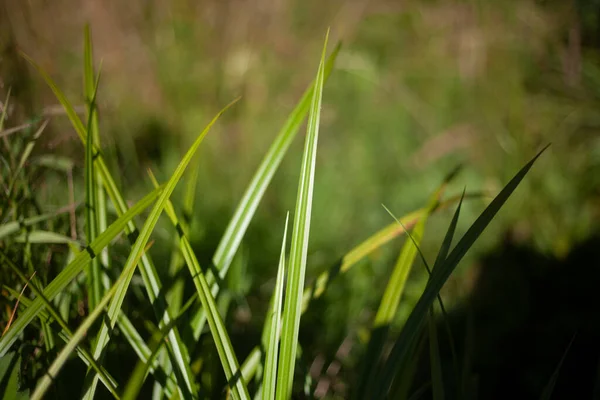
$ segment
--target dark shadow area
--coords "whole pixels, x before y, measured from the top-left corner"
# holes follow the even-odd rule
[[[455,373],[445,324],[439,316],[438,328],[441,354],[447,398],[496,399],[539,399],[549,383],[564,354],[565,359],[558,373],[551,399],[585,399],[598,398],[598,367],[600,359],[600,300],[597,293],[600,282],[600,236],[596,235],[573,249],[565,259],[559,260],[542,255],[528,247],[507,242],[502,248],[484,258],[471,296],[466,304],[448,316],[458,355],[459,374]],[[428,350],[424,350],[412,392],[431,382]],[[429,389],[421,398],[432,398]],[[572,339],[572,346],[566,351]]]

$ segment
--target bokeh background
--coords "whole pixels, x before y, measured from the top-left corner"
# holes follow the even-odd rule
[[[480,258],[506,241],[527,245],[547,257],[564,258],[574,246],[594,234],[600,211],[600,23],[600,1],[356,0],[218,0],[84,1],[3,1],[0,9],[0,85],[3,97],[12,88],[11,124],[17,125],[44,112],[56,112],[58,103],[40,78],[17,53],[19,49],[33,58],[52,76],[75,104],[82,104],[83,26],[91,24],[95,59],[103,61],[99,100],[102,144],[114,174],[129,200],[138,199],[152,187],[145,170],[150,166],[161,182],[168,178],[193,139],[220,108],[241,94],[242,100],[224,116],[200,148],[199,181],[190,237],[201,261],[209,259],[246,186],[276,133],[313,77],[326,30],[331,27],[331,43],[341,40],[344,46],[324,92],[307,277],[312,280],[354,246],[393,220],[380,204],[384,204],[399,216],[421,207],[446,174],[459,164],[465,166],[448,191],[451,195],[466,190],[496,193],[543,145],[552,144],[447,285],[448,303],[467,297],[475,281]],[[233,305],[240,326],[262,318],[273,284],[285,213],[294,208],[303,141],[300,134],[288,153],[258,209],[236,260],[230,283],[245,299]],[[314,342],[334,351],[358,321],[368,321],[378,304],[402,240],[396,241],[360,264],[330,287],[316,316],[308,317],[306,324],[319,324],[322,329],[305,332]],[[73,180],[83,182],[84,153],[66,118],[57,112],[35,152],[52,156],[73,166]],[[67,173],[49,170],[36,186],[48,209],[66,206]],[[452,214],[447,210],[430,219],[423,244],[426,256],[433,257]],[[155,260],[168,263],[173,230],[164,220],[155,234],[158,239],[152,250]],[[397,321],[403,321],[420,292],[425,278],[419,261]],[[482,211],[485,201],[469,200],[462,215],[462,229]],[[82,184],[74,184],[74,199],[83,200]],[[181,205],[181,192],[176,192],[173,199]]]

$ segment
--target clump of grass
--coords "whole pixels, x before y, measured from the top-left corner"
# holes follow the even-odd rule
[[[203,268],[191,246],[186,218],[180,218],[170,196],[184,176],[206,134],[235,101],[224,107],[202,130],[167,182],[161,186],[150,172],[155,189],[130,207],[106,164],[102,150],[96,106],[99,75],[94,72],[90,34],[86,28],[84,49],[84,80],[87,122],[83,122],[65,95],[39,66],[28,58],[54,92],[85,148],[85,242],[40,227],[53,219],[52,213],[33,216],[21,214],[17,199],[20,194],[10,191],[0,228],[3,292],[17,311],[17,317],[9,320],[0,339],[0,362],[9,378],[19,362],[29,362],[20,350],[30,344],[44,343],[50,364],[41,366],[31,398],[42,399],[54,388],[58,397],[64,388],[62,370],[75,352],[87,368],[80,394],[85,398],[94,399],[102,386],[115,398],[136,398],[146,382],[152,382],[154,397],[194,399],[210,396],[250,399],[251,394],[267,399],[291,399],[303,380],[298,371],[300,319],[314,298],[321,296],[337,273],[345,273],[361,259],[411,228],[410,240],[404,244],[369,333],[371,342],[362,356],[364,372],[354,391],[361,398],[383,398],[409,395],[411,364],[422,346],[424,335],[429,335],[435,398],[444,398],[442,372],[436,360],[436,332],[433,324],[434,304],[445,282],[533,165],[539,154],[526,164],[502,190],[450,251],[461,207],[467,195],[445,198],[443,192],[453,173],[432,196],[427,206],[394,221],[345,254],[339,263],[305,287],[321,108],[326,82],[339,51],[338,45],[328,59],[326,37],[315,80],[289,117],[253,177],[218,246],[210,266]],[[227,294],[225,279],[261,199],[307,114],[308,121],[291,236],[290,254],[286,257],[287,217],[272,302],[263,329],[263,338],[241,363],[219,301]],[[435,262],[429,270],[430,276],[424,291],[397,337],[390,327],[403,296],[405,285],[419,249],[427,218],[439,210],[457,204],[457,208]],[[154,243],[150,238],[164,210],[177,236],[172,256],[172,268],[157,267],[147,249]],[[37,279],[37,254],[49,242],[68,244],[69,253],[56,268]],[[137,366],[128,378],[112,373],[108,359],[126,345],[136,354]],[[11,173],[1,175],[10,188],[26,179],[19,175],[32,150],[24,147],[18,164],[9,156],[3,160]],[[121,234],[125,233],[130,245],[122,266],[112,261]],[[132,296],[155,317],[141,316],[127,306],[126,296]],[[198,173],[191,171],[187,176],[187,192],[193,194]],[[194,294],[185,293],[185,285],[175,284],[182,277],[193,282]],[[86,308],[77,319],[71,317],[80,304],[71,298],[83,300]],[[152,206],[139,230],[134,218]],[[213,351],[195,348],[200,339],[210,341]],[[5,385],[5,396],[17,395],[15,385]],[[384,342],[394,340],[391,352],[385,355]],[[305,384],[303,390],[309,394],[314,388]],[[25,285],[36,295],[30,300]],[[185,211],[192,210],[192,194]],[[149,332],[140,331],[140,319]],[[66,395],[76,397],[72,387]],[[23,262],[29,275],[20,270]],[[78,285],[83,274],[86,282]],[[113,209],[117,218],[109,218]],[[134,285],[139,272],[140,283]],[[13,273],[20,281],[10,279]]]

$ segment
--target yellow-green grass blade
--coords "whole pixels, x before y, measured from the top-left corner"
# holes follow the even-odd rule
[[[38,400],[42,399],[69,357],[86,335],[88,331],[99,316],[103,313],[105,308],[111,299],[119,290],[123,281],[124,281],[135,271],[136,261],[130,263],[125,267],[117,281],[110,290],[106,292],[102,299],[88,316],[81,324],[73,335],[71,339],[60,352],[46,373],[39,381],[34,392],[31,397],[31,400]],[[142,254],[138,253],[138,257]]]
[[[110,225],[106,231],[99,235],[97,239],[88,246],[85,251],[81,251],[77,255],[46,287],[43,292],[44,296],[51,301],[85,268],[91,259],[102,250],[105,246],[122,232],[125,226],[132,218],[140,213],[153,203],[154,201],[162,191],[162,187],[151,192]],[[0,339],[0,357],[5,354],[17,338],[27,326],[39,313],[44,307],[44,302],[40,299],[35,299],[30,307],[15,320],[11,327]]]
[[[130,263],[136,262],[141,255],[146,244],[175,187],[181,178],[187,166],[210,129],[227,109],[238,100],[235,100],[220,111],[200,134],[185,155],[169,180],[149,215],[129,255],[124,268],[128,268]],[[110,339],[110,332],[115,324],[133,274],[133,270],[122,283],[108,307],[108,323],[102,325],[98,334],[94,351],[94,357],[98,358],[102,356],[105,347]],[[189,365],[189,356],[183,347],[174,347],[170,353],[174,358],[182,373],[181,379],[185,379],[185,388],[182,381],[178,388],[183,396],[190,397],[195,391],[195,385]],[[91,399],[94,393],[98,377],[94,375],[84,397]],[[162,286],[158,280],[153,280],[154,287],[147,292],[157,294],[161,292]],[[174,339],[176,343],[181,343],[176,330],[170,330],[169,339],[175,334]],[[159,298],[155,297],[150,299],[152,303]],[[168,310],[164,307],[165,316]],[[168,325],[163,317],[163,322]]]
[[[232,394],[235,399],[250,399],[249,394],[239,368],[239,364],[224,323],[220,315],[215,301],[210,290],[210,287],[187,238],[182,230],[174,209],[171,202],[167,200],[166,207],[166,211],[173,224],[177,229],[180,241],[179,245],[186,263],[187,264],[203,308],[206,312],[207,320],[226,377]],[[151,177],[155,185],[158,184],[151,173]]]
[[[296,205],[289,263],[289,272],[286,290],[286,297],[283,314],[283,320],[276,392],[277,399],[291,399],[296,358],[298,335],[300,323],[303,290],[305,277],[313,191],[321,107],[324,79],[324,67],[329,31],[326,37],[315,83],[309,115],[299,184]]]
[[[55,308],[45,297],[42,292],[34,282],[29,282],[28,287],[35,293],[36,297],[41,299],[44,303],[46,310],[41,311],[39,317],[49,323],[52,317],[58,323],[62,330],[58,335],[62,339],[67,343],[70,341],[73,335],[67,324]],[[115,398],[119,397],[116,390],[117,384],[115,380],[109,375],[105,369],[97,364],[89,352],[84,346],[80,345],[76,349],[78,355],[88,366],[95,369],[99,375],[102,382],[109,391]],[[4,253],[0,251],[0,258],[7,263],[14,273],[18,275],[23,282],[27,283],[28,279],[12,261]],[[18,292],[12,289],[6,289],[16,298],[20,298],[19,303],[27,307],[31,306],[32,301],[24,296],[19,296]]]
[[[141,266],[140,271],[146,290],[155,313],[163,326],[169,324],[171,320],[170,314],[167,310],[160,292],[161,283],[155,268],[149,256],[144,253],[140,261]],[[173,349],[168,353],[177,357],[174,361],[178,378],[184,383],[190,393],[192,385],[193,378],[189,369],[187,348],[180,339],[178,331],[175,326],[170,333],[168,345]],[[87,134],[86,129],[71,104],[47,73],[26,55],[22,54],[25,59],[30,62],[47,83],[63,107],[81,141],[85,146]],[[128,207],[123,197],[119,191],[104,161],[99,149],[95,147],[95,166],[101,176],[101,180],[119,215],[125,213]],[[126,225],[126,232],[132,244],[138,232],[132,220]],[[98,379],[93,379],[94,388]]]
[[[406,363],[409,352],[417,337],[429,309],[443,286],[460,261],[495,216],[529,171],[537,159],[547,147],[546,146],[514,176],[511,180],[492,201],[470,227],[445,260],[432,270],[432,274],[422,295],[415,306],[394,345],[382,372],[377,381],[371,398],[383,398],[388,391],[400,367]]]
[[[100,75],[99,74],[95,84],[93,82],[93,76],[89,77],[92,81],[91,93],[86,93],[86,100],[88,112],[85,165],[85,185],[86,203],[85,207],[86,223],[86,237],[88,244],[96,238],[98,234],[97,197],[96,173],[94,166],[94,149],[96,146],[94,135],[92,133],[92,126],[95,114],[95,105]],[[88,298],[89,308],[93,309],[100,300],[102,293],[100,261],[96,256],[88,265],[87,282]],[[88,69],[85,67],[85,80],[88,81]],[[87,84],[86,86],[86,92],[88,92]],[[86,60],[88,56],[86,50]]]
[[[271,400],[275,398],[275,389],[277,374],[277,367],[279,344],[279,339],[281,324],[281,312],[283,300],[284,279],[285,271],[285,251],[289,217],[289,213],[287,213],[278,269],[272,309],[270,313],[267,317],[269,323],[266,329],[268,332],[268,341],[266,349],[266,355],[262,389],[262,400]]]
[[[219,272],[220,278],[224,279],[249,225],[265,192],[280,164],[301,126],[310,107],[314,88],[314,81],[305,92],[299,102],[291,113],[271,145],[247,188],[229,223],[213,257],[213,263]],[[200,309],[192,319],[193,323],[192,327],[195,341],[199,338],[204,326],[205,319],[203,314],[204,310]],[[329,77],[340,49],[342,45],[338,44],[327,60],[325,67],[324,82]],[[219,288],[211,270],[207,274],[207,279],[211,287],[213,296],[217,295]]]

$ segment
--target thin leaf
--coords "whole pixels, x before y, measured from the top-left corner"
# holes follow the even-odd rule
[[[561,358],[552,375],[544,389],[541,396],[540,395],[540,400],[550,400],[556,384],[560,370],[573,343],[576,337],[576,334],[574,334],[570,341]]]
[[[531,168],[536,160],[548,146],[547,146],[521,169],[493,200],[467,231],[443,263],[434,269],[423,294],[417,302],[392,350],[383,372],[375,387],[374,398],[382,398],[389,389],[400,366],[406,362],[408,350],[416,337],[429,308],[450,275],[468,250],[485,229]]]
[[[285,251],[289,217],[289,212],[286,217],[278,270],[273,302],[273,307],[270,314],[267,318],[271,321],[268,333],[269,340],[267,345],[264,375],[262,389],[262,400],[270,400],[275,398],[275,389],[277,374],[277,368],[279,339],[281,324],[281,312],[283,300],[283,295],[285,268]]]
[[[281,355],[279,361],[277,384],[277,399],[291,399],[297,348],[297,344],[301,313],[302,299],[304,285],[312,203],[312,196],[313,190],[321,106],[324,80],[324,67],[329,30],[326,36],[315,84],[308,122],[306,138],[296,205],[290,254],[289,277],[286,289],[286,297],[283,315],[283,321],[281,339]]]
[[[433,400],[444,400],[445,397],[444,388],[443,376],[440,357],[438,340],[434,314],[434,307],[431,305],[428,319],[429,333],[429,347],[432,382],[432,388]]]
[[[311,104],[314,87],[314,82],[306,91],[288,118],[267,152],[246,190],[229,223],[213,257],[213,263],[219,271],[220,279],[224,279],[242,240],[260,202],[269,184],[302,124]],[[195,341],[199,338],[203,328],[205,319],[201,308],[196,316],[192,318],[192,327]],[[325,68],[324,82],[328,78],[333,67],[341,46],[339,43],[328,58]],[[213,296],[217,295],[219,288],[211,271],[208,271],[207,277]]]
[[[14,238],[15,241],[21,243],[44,244],[70,244],[79,245],[79,243],[67,236],[57,233],[49,231],[41,230],[34,230],[34,231],[22,233]]]

